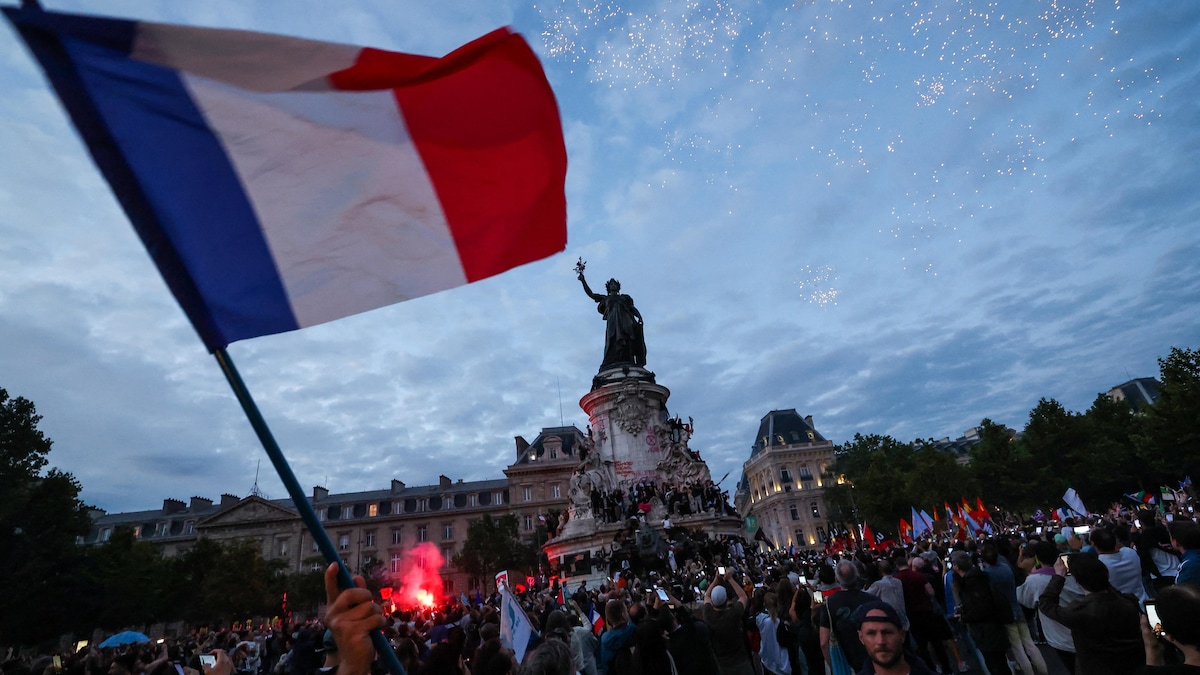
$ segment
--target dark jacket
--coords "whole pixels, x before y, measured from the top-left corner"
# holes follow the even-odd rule
[[[1059,599],[1066,577],[1055,575],[1040,596],[1038,608],[1043,614],[1071,629],[1076,652],[1076,672],[1099,675],[1132,673],[1145,663],[1145,654],[1140,625],[1141,608],[1138,599],[1132,595],[1120,593],[1111,587],[1103,591],[1088,594],[1081,600],[1065,607],[1059,605]]]
[[[1013,622],[1011,608],[998,587],[994,584],[990,576],[980,568],[974,567],[964,575],[955,580],[959,603],[958,607],[959,615],[981,652],[994,652],[1008,650],[1009,644],[1005,625]]]

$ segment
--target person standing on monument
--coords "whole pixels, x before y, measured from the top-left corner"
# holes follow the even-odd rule
[[[643,320],[631,297],[620,293],[620,283],[615,279],[610,279],[606,284],[607,295],[595,294],[590,288],[584,276],[583,269],[584,264],[582,260],[576,265],[577,277],[582,283],[585,293],[597,303],[597,309],[606,321],[605,347],[601,370],[619,364],[632,364],[643,367],[646,362],[646,347],[644,337]]]

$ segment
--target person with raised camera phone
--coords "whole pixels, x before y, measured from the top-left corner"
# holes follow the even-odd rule
[[[1147,604],[1148,614],[1142,617],[1142,636],[1145,649],[1146,666],[1141,672],[1147,675],[1200,675],[1200,619],[1200,584],[1183,584],[1169,587],[1161,591],[1155,599]],[[1183,664],[1164,665],[1164,641],[1174,645],[1183,654]]]
[[[1140,624],[1141,608],[1137,597],[1119,592],[1109,583],[1109,568],[1095,554],[1079,553],[1070,557],[1070,575],[1074,577],[1084,592],[1083,600],[1060,606],[1060,597],[1068,574],[1067,563],[1060,557],[1055,563],[1055,575],[1043,591],[1037,603],[1041,613],[1071,630],[1076,654],[1076,672],[1091,675],[1116,675],[1133,673],[1145,663]]]

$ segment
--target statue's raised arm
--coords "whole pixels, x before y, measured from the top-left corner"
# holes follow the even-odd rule
[[[585,263],[581,258],[575,268],[586,294],[597,303],[597,310],[604,318],[606,322],[605,347],[601,370],[618,365],[629,365],[644,366],[646,362],[646,350],[642,316],[635,306],[631,297],[620,293],[620,283],[615,279],[610,279],[606,284],[607,295],[601,295],[592,291],[584,276]]]

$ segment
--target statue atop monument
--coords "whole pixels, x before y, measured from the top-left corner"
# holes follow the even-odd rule
[[[580,258],[576,265],[577,278],[581,281],[585,293],[597,303],[597,309],[606,321],[605,343],[604,354],[600,370],[620,365],[644,366],[646,362],[646,350],[642,317],[630,296],[620,293],[620,283],[615,279],[610,279],[606,284],[607,295],[596,294],[591,290],[584,276],[585,262]]]

